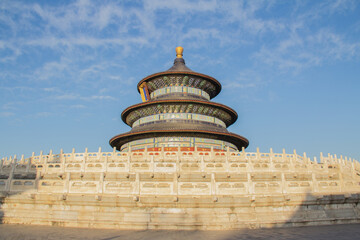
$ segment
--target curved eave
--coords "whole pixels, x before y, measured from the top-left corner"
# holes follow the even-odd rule
[[[152,79],[156,77],[167,75],[171,75],[182,74],[191,75],[204,78],[204,79],[208,80],[214,84],[216,88],[216,94],[209,96],[212,98],[213,98],[219,94],[221,90],[222,87],[219,81],[212,77],[207,75],[195,72],[179,71],[163,71],[165,72],[161,72],[150,75],[142,79],[137,85],[137,89],[140,94],[139,87],[143,82],[147,82]]]
[[[196,136],[203,136],[210,139],[215,139],[225,141],[234,144],[240,151],[242,147],[246,148],[249,144],[249,141],[245,137],[232,133],[223,133],[211,131],[199,130],[195,132],[192,130],[156,130],[154,131],[145,131],[133,133],[130,132],[118,135],[113,137],[109,142],[112,147],[116,147],[120,151],[121,146],[129,142],[141,139],[149,138],[154,137],[159,137],[168,135],[191,136],[191,135]]]
[[[127,123],[126,120],[127,116],[133,111],[143,107],[146,107],[151,105],[155,105],[163,103],[184,103],[195,104],[195,103],[207,105],[208,106],[220,108],[225,111],[231,116],[232,120],[228,125],[227,123],[227,127],[231,125],[237,120],[238,116],[236,112],[236,111],[229,107],[222,104],[217,103],[213,102],[196,100],[176,100],[170,99],[172,100],[164,100],[150,101],[141,103],[134,105],[131,106],[127,108],[122,112],[121,117],[124,123],[125,123],[131,127],[131,124]]]

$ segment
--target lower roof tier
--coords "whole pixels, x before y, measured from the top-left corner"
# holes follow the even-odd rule
[[[145,149],[153,150],[161,148],[168,149],[172,149],[180,147],[183,151],[193,151],[194,148],[205,150],[210,149],[217,151],[225,151],[228,149],[231,151],[238,151],[238,148],[234,145],[225,141],[218,140],[205,138],[193,137],[158,137],[154,138],[150,138],[138,140],[133,141],[123,145],[120,150],[122,152],[131,150],[132,151],[141,151]]]
[[[123,145],[133,141],[151,138],[168,137],[184,137],[210,139],[223,141],[231,144],[235,146],[239,151],[242,147],[246,148],[249,144],[249,141],[245,138],[239,135],[233,133],[225,132],[218,132],[202,130],[196,130],[198,131],[183,129],[176,129],[174,130],[154,130],[134,132],[129,132],[115,136],[109,142],[112,147],[116,147],[117,150],[121,150]]]
[[[129,133],[149,131],[153,131],[162,130],[164,131],[169,130],[184,130],[196,132],[199,131],[207,131],[223,133],[229,133],[229,131],[224,127],[215,123],[195,120],[193,119],[167,119],[165,120],[158,120],[141,124],[132,128]]]

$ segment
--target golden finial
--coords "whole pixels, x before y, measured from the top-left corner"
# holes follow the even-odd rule
[[[182,58],[183,54],[183,48],[181,46],[177,46],[179,47],[176,47],[176,57],[178,58]]]

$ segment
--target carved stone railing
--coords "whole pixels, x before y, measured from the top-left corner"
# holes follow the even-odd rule
[[[315,193],[351,193],[360,192],[360,163],[351,159],[330,155],[324,156],[320,153],[320,161],[308,158],[305,153],[301,157],[295,151],[291,154],[284,152],[274,154],[271,148],[269,153],[253,152],[246,152],[216,151],[212,149],[208,151],[165,151],[163,147],[160,151],[144,151],[114,152],[88,152],[78,153],[74,150],[70,153],[53,154],[51,150],[49,154],[33,155],[29,158],[17,159],[16,156],[2,159],[0,167],[0,192],[4,193],[21,192],[78,193],[94,194],[141,195],[215,195],[290,194],[310,192]]]

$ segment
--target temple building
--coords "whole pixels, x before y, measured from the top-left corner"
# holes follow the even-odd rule
[[[230,132],[226,129],[237,120],[237,113],[228,106],[210,101],[220,93],[221,89],[221,85],[215,78],[199,73],[193,71],[186,66],[183,57],[183,47],[176,47],[176,58],[172,67],[166,71],[161,72],[150,75],[141,80],[137,86],[143,102],[129,107],[123,111],[121,116],[123,121],[132,128],[129,132],[118,135],[114,137],[110,140],[110,145],[121,151],[128,151],[130,147],[132,151],[140,151],[146,148],[150,150],[159,150],[163,147],[169,150],[180,147],[181,151],[192,151],[195,147],[206,150],[223,151],[229,148],[232,151],[237,151],[247,147],[250,143],[247,139],[239,135]]]
[[[42,150],[39,155],[4,158],[0,160],[0,223],[46,225],[72,227],[130,229],[232,230],[245,228],[284,227],[350,223],[360,223],[360,162],[346,157],[320,153],[320,160],[293,152],[262,152],[258,149],[254,152],[244,151],[249,143],[247,139],[226,129],[237,120],[237,114],[232,108],[209,101],[220,93],[221,85],[217,80],[209,76],[195,72],[186,67],[182,54],[182,47],[177,47],[175,63],[169,70],[151,75],[141,80],[137,85],[143,102],[129,107],[122,112],[122,120],[133,129],[110,139],[110,144],[113,148],[111,152],[103,152],[101,148],[95,153],[86,148],[84,152],[65,152],[44,154]]]

